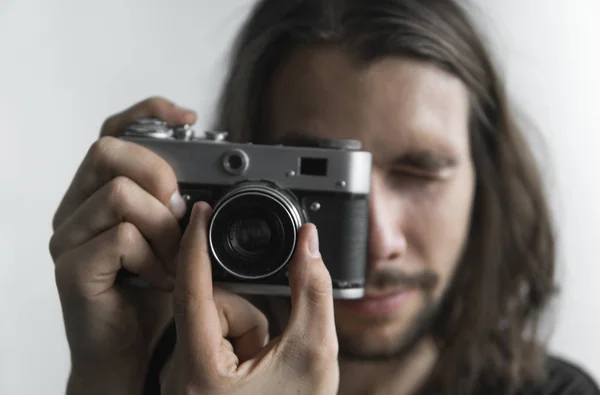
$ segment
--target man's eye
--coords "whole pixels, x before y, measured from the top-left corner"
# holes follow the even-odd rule
[[[403,168],[397,168],[392,171],[393,177],[397,179],[411,179],[421,181],[435,181],[443,179],[439,172],[433,172],[428,170],[412,167],[405,167]]]

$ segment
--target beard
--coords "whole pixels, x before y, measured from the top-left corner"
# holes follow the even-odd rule
[[[339,355],[340,359],[359,361],[386,361],[403,359],[429,334],[438,314],[438,308],[439,304],[431,302],[424,306],[416,315],[407,329],[395,339],[391,345],[381,346],[367,346],[364,341],[360,338],[351,334],[347,334],[338,329]]]
[[[416,274],[407,274],[397,269],[386,269],[369,273],[366,280],[366,288],[378,291],[383,291],[395,289],[419,290],[424,296],[424,303],[418,312],[411,317],[406,317],[411,321],[407,327],[398,334],[396,338],[386,344],[366,344],[362,337],[355,334],[345,333],[343,328],[337,327],[340,359],[360,361],[386,361],[405,358],[430,332],[439,312],[440,301],[433,298],[433,292],[438,282],[438,277],[434,272],[426,271]],[[281,334],[285,328],[291,309],[291,302],[289,297],[276,297],[258,298],[254,297],[250,300],[265,313],[270,323],[270,334],[272,338]],[[369,321],[361,320],[372,325],[387,325],[393,318],[384,317],[382,318],[370,318]]]
[[[424,297],[424,302],[421,308],[411,317],[405,317],[411,321],[397,336],[384,344],[377,339],[373,342],[365,341],[363,336],[345,332],[343,327],[338,329],[339,355],[340,359],[359,361],[385,361],[403,359],[430,333],[438,314],[440,303],[433,298],[433,291],[438,282],[438,277],[435,273],[427,271],[416,274],[407,274],[397,269],[387,269],[369,273],[366,283],[366,287],[373,290],[382,291],[397,289],[409,289],[420,291]],[[394,317],[383,317],[381,318],[370,318],[361,320],[371,325],[385,325],[393,323]]]

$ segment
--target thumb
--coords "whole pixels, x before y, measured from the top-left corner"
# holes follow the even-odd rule
[[[287,330],[289,335],[300,341],[315,344],[321,344],[325,339],[337,341],[335,332],[334,309],[331,277],[319,253],[319,243],[318,232],[314,224],[309,223],[300,227],[296,250],[288,268],[288,274],[291,291],[291,314]]]

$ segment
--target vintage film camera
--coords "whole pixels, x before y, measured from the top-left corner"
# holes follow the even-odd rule
[[[197,132],[187,125],[171,127],[157,118],[143,118],[128,127],[122,139],[139,144],[156,153],[171,165],[176,175],[181,193],[188,205],[188,213],[180,222],[183,231],[187,225],[193,202],[207,201],[213,209],[208,231],[213,279],[216,285],[240,294],[289,295],[290,291],[287,276],[287,265],[295,250],[298,230],[306,222],[314,222],[319,232],[321,255],[332,277],[334,299],[354,299],[363,297],[367,255],[370,180],[372,161],[371,153],[360,150],[360,143],[353,140],[317,140],[308,144],[280,145],[262,145],[227,142],[227,132]]]

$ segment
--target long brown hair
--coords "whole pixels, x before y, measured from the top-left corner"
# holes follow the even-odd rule
[[[233,48],[231,63],[217,111],[216,129],[226,130],[238,141],[261,141],[265,130],[263,119],[266,88],[275,69],[289,53],[300,45],[338,45],[359,61],[368,63],[382,57],[395,56],[409,57],[430,62],[460,78],[470,91],[471,99],[470,139],[476,174],[476,193],[467,248],[434,326],[433,334],[440,347],[441,355],[431,381],[439,392],[451,394],[492,393],[510,393],[521,382],[541,377],[544,351],[538,336],[538,327],[545,308],[554,292],[555,244],[551,220],[541,178],[532,154],[509,103],[501,80],[483,40],[466,11],[455,0],[262,0],[255,7],[240,32]]]

